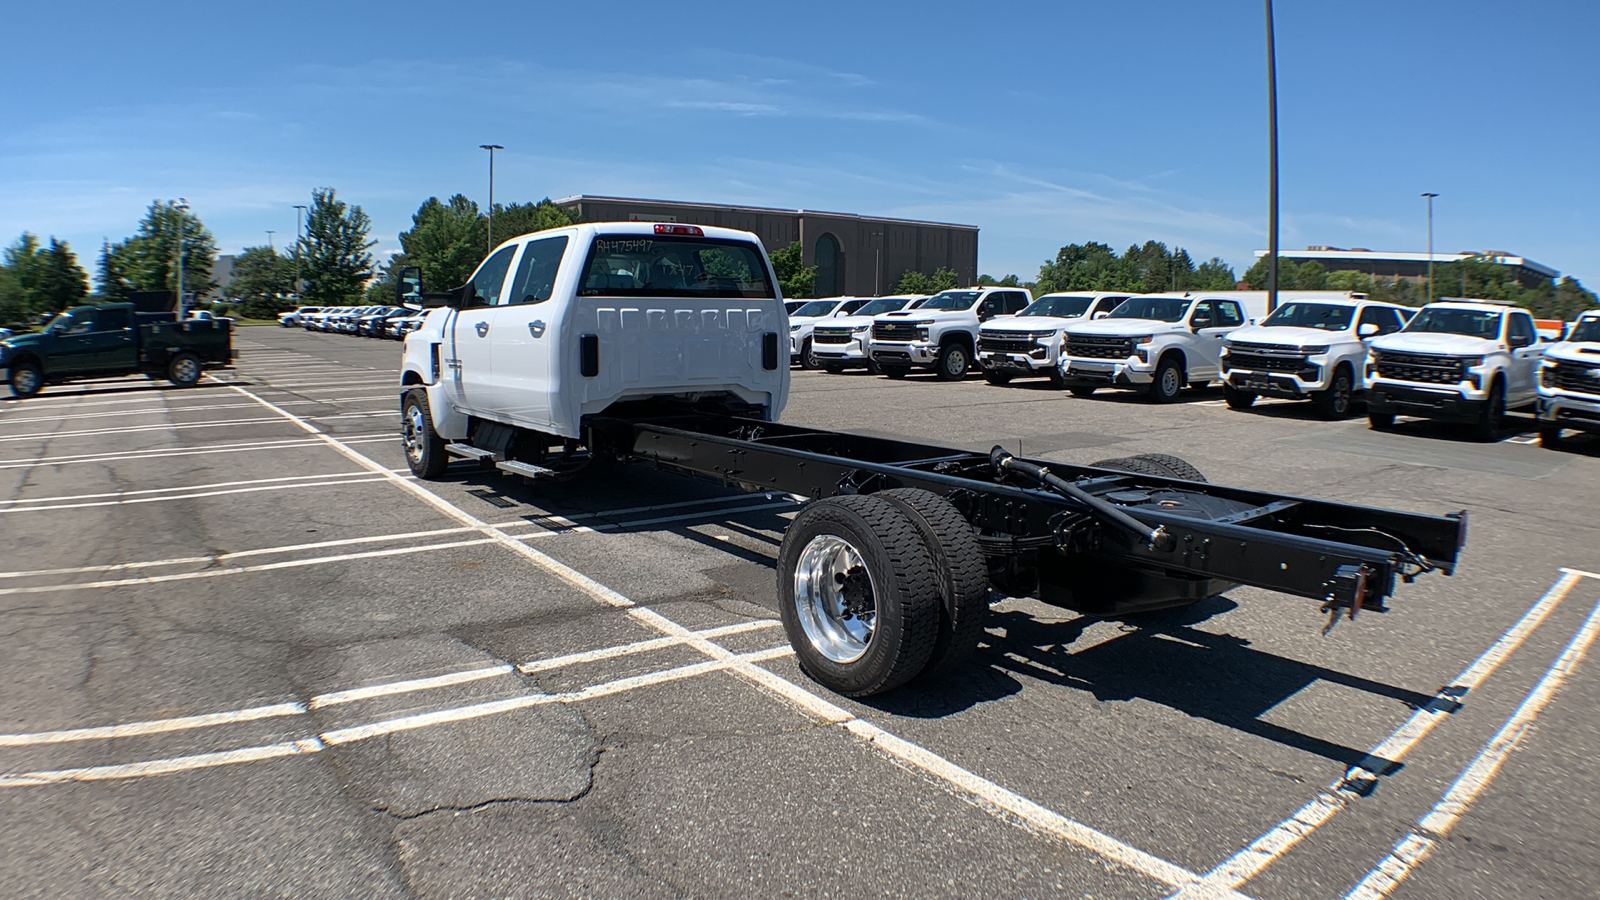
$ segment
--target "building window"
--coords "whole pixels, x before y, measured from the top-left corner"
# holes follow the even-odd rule
[[[843,266],[842,253],[837,239],[829,233],[825,233],[816,240],[814,262],[817,269],[815,288],[816,295],[820,297],[840,296],[843,283]]]

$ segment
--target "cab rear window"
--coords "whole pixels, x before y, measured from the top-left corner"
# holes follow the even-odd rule
[[[578,293],[583,296],[691,298],[771,298],[776,296],[761,250],[750,242],[699,237],[639,234],[597,235],[584,266]]]

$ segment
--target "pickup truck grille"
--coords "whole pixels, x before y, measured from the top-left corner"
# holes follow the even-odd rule
[[[1228,344],[1230,351],[1239,352],[1260,351],[1278,354],[1301,354],[1301,348],[1293,345],[1280,345],[1263,343],[1231,341]]]
[[[1375,364],[1380,377],[1420,383],[1455,384],[1462,380],[1464,374],[1461,360],[1453,357],[1383,351]]]
[[[1592,366],[1566,361],[1557,361],[1552,367],[1550,380],[1551,386],[1563,390],[1595,395],[1600,395],[1600,366]]]
[[[1240,345],[1232,345],[1227,359],[1228,367],[1234,369],[1281,372],[1296,372],[1306,367],[1307,361],[1304,356],[1279,356],[1239,349]]]
[[[872,335],[873,340],[890,341],[901,341],[908,342],[917,339],[917,327],[907,322],[879,322],[873,324]]]
[[[850,328],[832,328],[816,327],[813,332],[813,342],[817,344],[848,344],[852,340]]]
[[[988,352],[1015,353],[1027,353],[1036,348],[1037,344],[1031,335],[1012,333],[1001,334],[980,332],[978,350]]]
[[[1133,355],[1134,342],[1131,338],[1117,337],[1082,336],[1069,334],[1066,340],[1067,356],[1078,358],[1125,359]]]

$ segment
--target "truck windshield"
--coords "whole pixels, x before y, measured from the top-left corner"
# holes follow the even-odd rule
[[[1268,327],[1301,327],[1332,331],[1343,331],[1349,329],[1356,307],[1330,304],[1298,302],[1291,302],[1282,306],[1259,324]]]
[[[1501,313],[1495,312],[1443,307],[1423,308],[1403,330],[1408,333],[1450,333],[1495,341],[1499,337]]]
[[[918,309],[925,311],[948,311],[965,310],[972,306],[980,295],[980,291],[944,291],[932,297]]]
[[[873,316],[902,309],[909,302],[909,298],[880,298],[869,303],[858,309],[853,315],[857,316]]]
[[[685,298],[769,298],[777,296],[760,249],[749,242],[697,237],[641,234],[601,235],[596,236],[586,261],[580,292],[582,296]]]
[[[1034,316],[1068,318],[1081,317],[1087,312],[1093,301],[1090,297],[1056,297],[1046,296],[1035,301],[1016,315],[1020,317]]]
[[[833,300],[815,301],[807,303],[789,314],[793,317],[819,317],[828,315],[839,305],[839,301]]]
[[[1575,324],[1566,340],[1574,342],[1600,342],[1600,317],[1589,317],[1581,320]]]
[[[1124,318],[1154,320],[1173,322],[1182,320],[1192,300],[1184,298],[1168,298],[1134,297],[1123,302],[1110,313],[1109,318]]]

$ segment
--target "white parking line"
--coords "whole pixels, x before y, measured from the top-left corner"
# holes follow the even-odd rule
[[[1491,740],[1452,785],[1441,800],[1419,821],[1416,829],[1396,844],[1390,854],[1346,895],[1346,900],[1378,900],[1393,891],[1448,833],[1492,780],[1505,760],[1586,653],[1600,631],[1600,605],[1598,603],[1562,653]]]
[[[1175,899],[1198,900],[1237,889],[1256,876],[1316,830],[1373,784],[1387,767],[1399,761],[1455,709],[1466,694],[1477,687],[1540,625],[1580,580],[1580,576],[1568,571],[1516,622],[1503,635],[1427,704],[1414,712],[1412,716],[1344,776],[1296,812],[1211,871],[1197,884],[1174,895]]]
[[[128,497],[120,499],[0,509],[0,515],[112,506],[122,506],[197,499],[229,495],[315,488],[336,488],[348,485],[371,483],[384,480],[368,473],[352,473],[333,479],[313,482],[308,481],[186,493],[174,493],[161,496]]]
[[[150,495],[221,488],[294,482],[318,482],[325,479],[337,479],[357,476],[371,477],[372,473],[365,471],[299,475],[192,485],[131,491],[51,496],[47,497],[0,500],[0,506],[17,507],[26,504],[35,504],[65,501],[85,501],[105,498],[124,499]],[[0,514],[11,510],[0,509]]]
[[[381,465],[320,431],[308,422],[235,385],[234,390],[252,398],[322,439],[347,457],[394,479],[394,483],[441,511],[470,526],[605,605],[625,610],[627,614],[667,635],[689,637],[687,643],[739,675],[771,691],[823,721],[843,726],[879,751],[934,778],[967,801],[1009,823],[1021,822],[1026,829],[1058,837],[1173,887],[1197,883],[1200,876],[1048,810],[1007,789],[861,720],[832,702],[735,655],[710,641],[694,637],[691,631],[653,610],[635,605],[632,600],[458,508],[417,483],[395,477]]]
[[[51,431],[30,433],[0,437],[0,442],[11,442],[27,440],[70,438],[140,433],[156,431],[239,426],[244,425],[273,423],[279,421],[271,417],[260,417],[231,420],[216,420],[203,422],[174,424],[166,423],[91,430],[61,431]]]
[[[50,422],[100,418],[179,413],[244,408],[258,408],[254,403],[225,404],[174,407],[166,406],[145,409],[17,418],[13,417],[0,420],[7,425],[25,422]],[[304,405],[391,400],[389,396],[365,396],[361,397],[322,400],[309,399],[284,401],[281,405]]]
[[[19,461],[0,462],[0,470],[41,466],[52,467],[63,465],[88,463],[97,464],[108,462],[144,459],[246,452],[277,451],[283,449],[305,448],[324,449],[326,445],[321,440],[301,438],[282,440],[218,445],[189,449],[157,448],[114,454],[83,454],[37,457]],[[348,437],[343,439],[346,444],[364,444],[378,442],[394,442],[398,437],[393,434]]]

